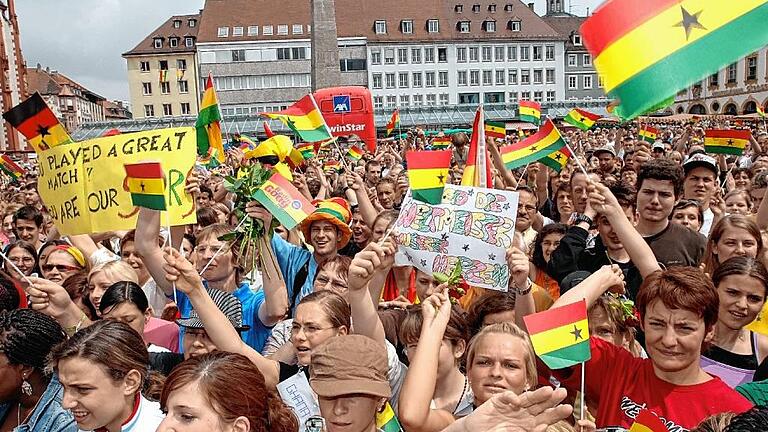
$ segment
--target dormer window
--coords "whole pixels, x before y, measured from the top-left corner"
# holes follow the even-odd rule
[[[496,31],[496,21],[494,20],[485,20],[483,24],[484,30],[489,33],[495,33]]]
[[[163,39],[158,37],[153,39],[154,47],[155,48],[162,48],[163,46]]]
[[[185,46],[190,48],[194,46],[194,37],[188,36],[190,37],[185,37]]]
[[[173,22],[173,28],[180,28],[181,26],[181,20],[177,19],[174,19]]]
[[[458,4],[456,5],[455,5],[454,9],[456,13],[463,13],[463,6],[462,4]]]
[[[513,8],[513,5],[511,4],[506,4],[504,8],[505,12],[512,12]]]
[[[474,4],[472,7],[472,12],[475,13],[479,13],[480,11],[480,5],[478,4]]]
[[[217,35],[219,38],[228,37],[229,35],[229,27],[218,27]]]
[[[196,26],[196,19],[189,19],[188,22],[188,27],[192,28]]]
[[[412,34],[413,32],[413,21],[411,20],[402,20],[401,23],[401,30],[403,34]]]
[[[375,33],[378,34],[386,34],[387,32],[386,25],[386,21],[382,20],[378,20],[376,21],[375,22]]]
[[[488,7],[488,12],[493,13],[497,12],[496,11],[496,4],[490,4]]]
[[[508,28],[510,31],[517,32],[521,31],[521,21],[519,20],[510,20],[508,23]]]
[[[575,46],[581,46],[582,44],[582,40],[580,35],[576,33],[574,33],[572,37],[572,41]]]
[[[471,28],[470,25],[470,21],[459,21],[457,24],[457,30],[461,33],[470,33]]]
[[[243,36],[244,32],[244,28],[242,26],[232,27],[232,36],[235,37],[239,37]]]
[[[178,37],[173,37],[169,38],[169,46],[173,48],[174,47],[178,47],[179,39]]]

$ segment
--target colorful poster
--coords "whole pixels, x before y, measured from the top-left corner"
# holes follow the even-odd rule
[[[436,272],[450,275],[457,261],[461,262],[463,279],[471,286],[503,291],[507,290],[510,272],[506,262],[506,250],[513,244],[519,193],[506,191],[465,186],[446,185],[441,204],[433,205],[414,200],[409,193],[403,201],[399,217],[395,224],[399,248],[396,258],[396,265],[410,265],[429,274]]]
[[[184,190],[187,178],[195,164],[196,154],[196,139],[195,128],[183,127],[116,135],[54,147],[39,154],[40,177],[38,183],[39,193],[62,235],[83,234],[135,228],[138,208],[133,205],[125,183],[126,175],[124,164],[152,161],[161,163],[165,177],[168,212],[164,212],[160,222],[166,226],[169,216],[171,225],[183,225],[197,222],[193,197]]]

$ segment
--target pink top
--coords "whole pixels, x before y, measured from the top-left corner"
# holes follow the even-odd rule
[[[153,317],[150,317],[145,327],[144,334],[144,338],[146,342],[169,349],[172,352],[178,352],[179,342],[179,327],[176,323]]]

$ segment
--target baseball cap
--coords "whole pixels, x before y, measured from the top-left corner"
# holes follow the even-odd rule
[[[653,144],[652,148],[652,152],[654,150],[659,150],[663,151],[665,150],[665,146],[664,143],[657,141]]]
[[[716,177],[719,173],[716,161],[714,158],[703,153],[693,153],[684,161],[683,166],[685,174],[686,175],[695,168],[699,167],[703,167],[708,169],[714,172]]]
[[[230,322],[237,331],[247,331],[251,327],[243,324],[242,304],[239,300],[231,294],[217,289],[206,289],[214,303]],[[180,326],[188,328],[205,328],[196,311],[193,309],[188,317],[176,320],[176,323]]]
[[[335,397],[352,394],[362,394],[390,398],[391,390],[387,377],[388,367],[388,356],[385,347],[381,344],[366,336],[353,334],[333,337],[313,351],[310,369],[310,385],[317,395],[323,397]]]
[[[607,145],[602,147],[601,147],[594,150],[593,155],[597,155],[600,153],[609,153],[613,156],[615,157],[616,156],[616,152],[612,146]]]

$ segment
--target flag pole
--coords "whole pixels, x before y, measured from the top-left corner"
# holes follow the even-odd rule
[[[581,362],[581,372],[580,405],[580,420],[584,420],[585,406],[585,362]]]
[[[530,163],[529,163],[527,164],[526,164],[522,173],[513,190],[516,191],[518,188],[521,182],[525,176]]]
[[[216,259],[227,244],[226,242],[223,242],[214,254],[199,273],[202,276],[209,266],[210,266],[214,259]],[[237,232],[238,229],[248,220],[248,216],[245,216],[239,223],[232,231]]]
[[[167,238],[169,247],[173,250],[173,246],[171,230],[171,217],[170,212],[167,208],[165,212],[167,219],[167,224],[168,236]],[[178,305],[177,298],[177,292],[176,283],[174,280],[172,283],[174,303]],[[169,184],[169,194],[170,192],[170,182]],[[180,245],[180,252],[182,249]]]

